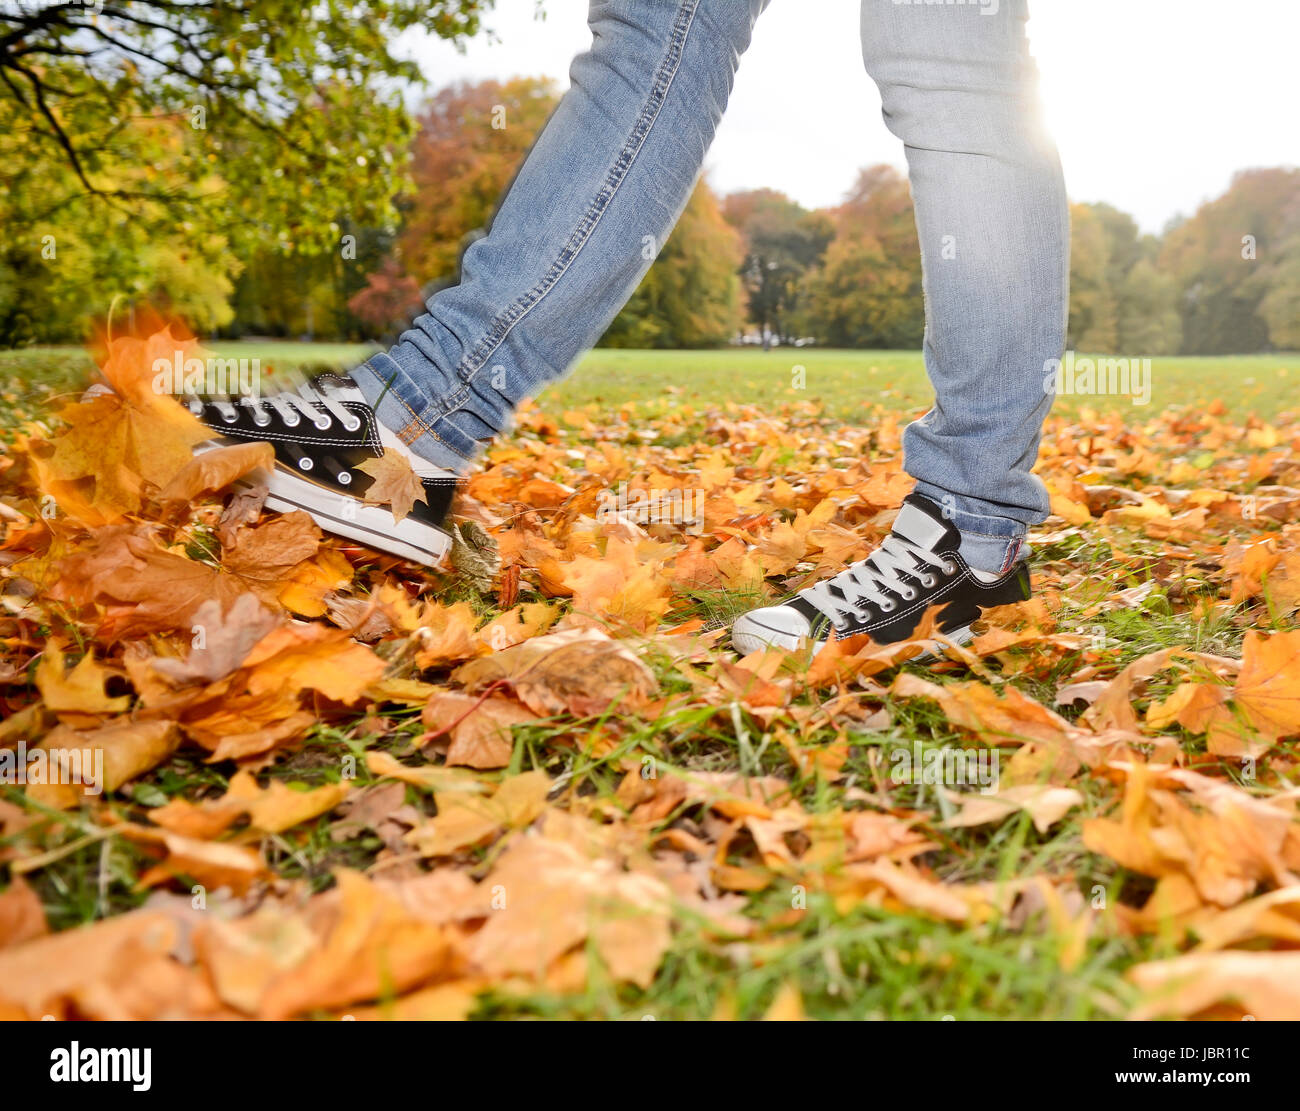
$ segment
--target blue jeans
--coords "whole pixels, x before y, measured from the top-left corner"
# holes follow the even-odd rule
[[[594,45],[572,63],[570,86],[504,198],[488,233],[465,252],[460,283],[440,291],[389,352],[376,356],[353,374],[382,421],[423,457],[460,471],[507,422],[518,403],[561,375],[599,338],[641,280],[689,197],[728,100],[735,71],[767,0],[592,0],[589,19]],[[921,247],[926,305],[925,363],[937,398],[932,409],[906,429],[904,468],[964,534],[962,552],[973,566],[993,572],[1013,560],[1028,527],[1046,517],[1049,498],[1032,469],[1052,393],[1043,388],[1046,364],[1063,353],[1067,303],[1068,213],[1059,160],[1038,119],[1035,69],[1025,41],[1026,0],[981,0],[942,4],[862,0],[864,62],[882,94],[886,124],[905,144]]]

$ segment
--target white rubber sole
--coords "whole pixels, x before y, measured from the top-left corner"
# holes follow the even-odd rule
[[[255,472],[237,486],[249,488],[259,481],[266,483],[268,491],[265,507],[278,512],[303,511],[309,515],[323,531],[355,541],[375,550],[434,568],[442,566],[452,546],[451,535],[438,527],[411,517],[396,522],[389,508],[364,504],[361,500],[317,485],[276,467],[272,473]]]
[[[764,626],[750,619],[748,615],[741,615],[733,625],[731,635],[732,645],[741,656],[772,647],[793,651],[804,650],[818,651],[828,642],[824,639],[814,641],[806,636],[797,636]],[[957,645],[964,645],[973,638],[969,625],[943,635]],[[941,655],[943,651],[943,642],[931,641],[931,648],[916,658],[923,659]]]

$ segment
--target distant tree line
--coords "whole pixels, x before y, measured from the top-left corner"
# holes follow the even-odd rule
[[[123,193],[176,187],[189,199],[179,208],[154,197],[79,198],[77,172],[55,142],[26,144],[0,128],[0,179],[9,187],[0,202],[6,228],[31,228],[0,245],[0,345],[78,341],[110,302],[160,304],[205,335],[383,339],[416,313],[431,290],[455,280],[462,250],[489,225],[496,203],[556,103],[556,90],[544,79],[520,78],[444,87],[403,128],[386,102],[381,122],[364,125],[377,144],[346,173],[332,164],[323,182],[296,156],[274,160],[274,146],[257,149],[269,161],[250,164],[235,152],[195,159],[190,117],[159,112],[112,133],[113,179]],[[702,181],[646,277],[601,342],[611,346],[672,348],[722,345],[743,336],[845,347],[916,348],[924,328],[918,241],[907,180],[891,166],[863,169],[842,205],[815,212],[770,189],[718,196]],[[1260,169],[1239,173],[1224,194],[1155,236],[1142,234],[1131,217],[1106,204],[1071,205],[1072,246],[1069,345],[1078,350],[1134,355],[1240,353],[1300,349],[1300,170]],[[371,109],[332,83],[311,110],[342,123]],[[252,172],[274,184],[259,198],[256,182],[226,180]],[[464,35],[472,15],[448,26],[450,37]],[[444,2],[459,15],[475,11],[474,2]],[[0,111],[22,122],[15,108],[0,99]],[[47,235],[58,260],[40,256]],[[320,143],[338,132],[315,124]],[[51,198],[74,198],[49,212]]]

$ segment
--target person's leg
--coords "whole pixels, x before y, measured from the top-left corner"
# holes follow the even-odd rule
[[[592,0],[589,19],[594,45],[571,65],[571,85],[510,187],[487,235],[465,251],[460,282],[437,293],[389,353],[376,356],[351,375],[382,421],[419,456],[443,466],[462,470],[482,444],[504,428],[518,402],[565,373],[582,352],[592,346],[632,294],[687,202],[732,88],[734,74],[756,19],[769,0]]]
[[[985,3],[933,4],[862,0],[862,30],[865,65],[881,92],[886,124],[905,143],[922,255],[926,309],[925,362],[937,398],[931,411],[909,426],[904,435],[905,468],[917,481],[917,491],[935,501],[962,533],[962,554],[976,570],[997,571],[1011,567],[1028,526],[1042,521],[1050,506],[1042,482],[1031,473],[1052,394],[1043,389],[1049,362],[1063,353],[1067,305],[1069,230],[1065,189],[1056,152],[1039,119],[1035,68],[1026,44],[1027,0],[989,0]]]

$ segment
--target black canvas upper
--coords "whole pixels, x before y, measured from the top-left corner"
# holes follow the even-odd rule
[[[942,606],[935,623],[942,633],[963,628],[978,618],[981,609],[1026,600],[1032,592],[1027,560],[1022,560],[993,582],[984,582],[974,574],[960,554],[961,534],[936,503],[920,494],[911,494],[903,504],[912,504],[942,529],[936,543],[923,545],[946,560],[943,567],[918,566],[914,572],[903,572],[899,578],[916,593],[913,599],[890,591],[891,610],[869,601],[854,603],[835,585],[828,586],[829,593],[844,599],[844,606],[835,622],[801,594],[784,603],[802,613],[809,622],[813,639],[825,639],[833,623],[837,639],[867,633],[877,643],[892,643],[909,637],[929,607]],[[895,534],[914,543],[918,538]],[[925,579],[933,579],[933,586],[927,586]]]
[[[363,498],[375,479],[357,466],[386,454],[372,407],[360,401],[345,400],[335,402],[356,418],[352,430],[321,405],[321,417],[328,417],[328,427],[318,427],[311,418],[294,410],[299,419],[292,425],[278,409],[263,403],[259,412],[244,399],[195,398],[189,403],[197,418],[223,438],[239,441],[262,441],[272,444],[278,465],[303,479],[342,494]],[[416,501],[410,515],[431,524],[440,525],[446,516],[455,491],[455,477],[449,474],[422,478],[427,504]],[[313,384],[351,386],[351,379],[328,373],[313,379]]]

